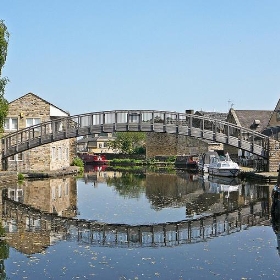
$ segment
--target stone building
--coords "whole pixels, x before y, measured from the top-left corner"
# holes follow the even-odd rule
[[[199,139],[192,137],[181,135],[172,134],[164,133],[147,133],[146,144],[146,158],[153,158],[157,156],[169,156],[192,155],[201,154],[211,150],[220,151],[224,149],[223,144],[217,143],[203,139]],[[205,116],[214,119],[225,120],[227,114],[215,112],[209,112],[199,111],[195,112],[195,114],[193,110],[186,110],[186,114],[193,114],[201,116]],[[198,122],[196,125],[199,127],[201,126]]]
[[[280,98],[273,112],[272,113],[267,126],[263,131],[262,133],[273,138],[274,139],[278,141],[280,140]]]
[[[267,128],[270,119],[272,115],[273,111],[265,110],[236,110],[232,108],[229,111],[226,121],[248,129],[253,130],[259,133],[263,133],[263,131]],[[236,148],[225,144],[225,150],[230,154],[234,156],[244,157],[248,159],[255,159],[253,155],[245,151],[240,151]],[[245,130],[241,136],[241,138],[245,140],[249,140],[249,135]]]
[[[236,148],[229,145],[225,145],[201,139],[164,133],[149,133],[147,137],[146,152],[148,159],[160,155],[170,156],[173,155],[184,155],[197,154],[212,150],[227,152],[235,159],[239,157],[250,157],[255,158],[249,153],[244,151],[240,151]],[[280,98],[274,110],[275,111],[265,110],[236,110],[231,108],[228,113],[196,111],[195,114],[193,110],[186,110],[187,113],[227,122],[235,124],[238,126],[244,127],[269,136],[279,141],[280,137]],[[204,121],[204,129],[211,129],[211,122]],[[248,136],[246,132],[244,132],[242,138],[247,140]],[[193,124],[198,127],[203,127],[200,123]],[[217,128],[222,131],[226,130],[222,126]],[[199,120],[194,120],[195,122],[199,122]]]
[[[236,110],[232,108],[231,108],[228,114],[226,121],[230,123],[232,123],[245,128],[253,130],[257,132],[262,133],[265,128],[267,127],[273,111],[265,110]],[[244,137],[246,136],[244,133]]]
[[[99,154],[114,154],[119,153],[119,151],[115,149],[110,148],[108,144],[111,141],[113,141],[117,138],[113,136],[112,137],[112,133],[99,133],[101,134],[88,135],[82,138],[77,141],[77,152],[83,152]]]
[[[7,163],[7,170],[12,170],[20,172],[39,171],[48,171],[57,170],[69,167],[76,152],[76,139],[66,139],[37,147],[15,155],[8,158]],[[61,109],[32,93],[29,93],[9,103],[9,109],[8,114],[5,120],[4,129],[5,134],[11,133],[16,131],[33,125],[60,118],[69,116],[69,113]]]

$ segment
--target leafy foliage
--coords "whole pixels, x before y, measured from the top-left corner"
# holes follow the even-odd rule
[[[5,25],[3,20],[0,20],[0,74],[1,76],[1,71],[6,61],[7,53],[8,44],[9,38],[9,33],[7,29],[6,25]]]
[[[84,163],[82,159],[78,157],[75,157],[73,160],[71,165],[73,166],[84,167]]]
[[[144,145],[145,147],[146,134],[142,132],[117,132],[116,134],[116,138],[115,140],[108,143],[108,147],[110,148],[119,150],[121,153],[128,154],[139,153],[140,151],[142,154],[145,150]]]
[[[0,96],[0,132],[3,132],[4,130],[4,125],[5,119],[8,113],[8,101],[2,96]]]
[[[4,98],[5,88],[7,84],[9,81],[7,77],[1,77],[2,71],[3,68],[6,61],[7,53],[9,38],[9,33],[5,24],[3,20],[0,20],[0,132],[3,132],[4,122],[6,117],[8,113],[8,103],[6,99]]]
[[[24,175],[22,173],[18,173],[18,181],[23,181],[24,179]]]
[[[72,162],[71,165],[71,166],[75,166],[79,167],[80,171],[79,169],[80,173],[83,173],[84,171],[84,163],[82,159],[78,157],[75,157]]]
[[[138,198],[144,192],[145,188],[145,176],[142,174],[123,173],[121,177],[107,178],[106,183],[110,186],[114,186],[116,190],[121,196]]]

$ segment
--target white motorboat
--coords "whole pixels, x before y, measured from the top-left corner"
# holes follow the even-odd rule
[[[212,157],[210,160],[210,162],[208,170],[209,174],[212,175],[228,177],[237,177],[240,172],[240,168],[238,164],[236,162],[232,161],[228,153],[227,152],[226,156]]]
[[[208,173],[208,170],[211,158],[214,157],[219,157],[218,153],[214,151],[209,151],[203,154],[199,157],[198,166],[198,171],[202,172],[203,173]]]
[[[239,194],[242,189],[242,185],[241,181],[242,180],[237,177],[229,177],[213,176],[208,174],[200,177],[199,178],[201,181],[205,193],[218,194],[224,193],[223,197],[227,199],[231,198],[233,194],[234,193],[238,192]]]

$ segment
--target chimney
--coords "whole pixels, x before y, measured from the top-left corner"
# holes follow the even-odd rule
[[[194,114],[194,110],[190,109],[189,110],[185,110],[185,113],[188,114]]]

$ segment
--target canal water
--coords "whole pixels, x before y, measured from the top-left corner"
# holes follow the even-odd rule
[[[26,181],[15,186],[2,187],[2,224],[0,248],[0,279],[171,279],[279,279],[280,260],[276,235],[270,223],[271,191],[274,184],[242,182],[237,179],[225,179],[191,174],[183,170],[122,172],[92,167],[82,178],[66,177],[62,178]]]

